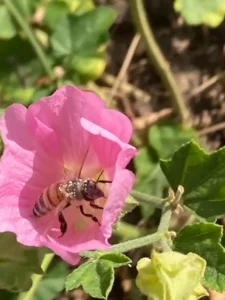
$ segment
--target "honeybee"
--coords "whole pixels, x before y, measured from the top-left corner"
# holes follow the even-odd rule
[[[103,191],[96,185],[99,183],[110,183],[113,181],[103,180],[99,180],[101,173],[99,177],[96,181],[89,179],[83,179],[79,176],[75,178],[64,183],[63,182],[59,182],[51,185],[43,191],[33,208],[33,215],[36,217],[41,217],[45,215],[51,211],[55,208],[59,208],[58,214],[58,218],[60,225],[61,237],[66,233],[67,229],[67,223],[63,215],[62,210],[71,205],[75,200],[79,202],[80,201],[84,200],[89,202],[91,207],[98,209],[103,209],[103,207],[98,206],[95,202],[96,199],[103,197],[105,197]],[[99,221],[93,214],[85,213],[82,204],[78,206],[82,215],[91,219],[96,222],[100,225]]]

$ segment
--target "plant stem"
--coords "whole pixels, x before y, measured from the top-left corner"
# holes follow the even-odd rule
[[[163,199],[150,195],[146,194],[133,190],[130,193],[130,195],[134,197],[138,202],[146,203],[155,207],[159,208],[163,208],[168,201],[167,199]]]
[[[43,276],[43,274],[39,275],[40,274],[33,274],[32,276],[32,280],[33,282],[32,286],[29,291],[22,293],[19,295],[18,300],[32,300],[35,292],[37,288],[39,283]],[[53,259],[55,254],[53,253],[49,253],[51,254],[46,254],[43,260],[41,267],[44,273],[45,273]]]
[[[172,210],[171,205],[169,202],[164,207],[162,210],[162,214],[158,228],[157,232],[159,233],[168,232],[169,230],[169,226],[172,214]],[[159,242],[159,243],[161,247],[164,252],[167,251],[171,251],[171,249],[169,245],[168,246],[168,241],[166,237],[164,236]]]
[[[143,0],[130,0],[131,7],[131,11],[133,16],[134,24],[135,22],[137,28],[146,44],[148,56],[158,72],[171,97],[172,102],[174,109],[177,113],[182,123],[186,124],[188,120],[188,109],[186,108],[184,100],[175,81],[169,65],[162,53],[155,39],[151,28],[148,22],[143,3]]]
[[[125,242],[124,242],[114,245],[110,248],[104,251],[104,253],[108,253],[117,252],[121,253],[125,252],[138,248],[151,244],[158,241],[164,237],[166,233],[164,232],[158,232],[153,234],[142,237]],[[92,258],[96,257],[96,252],[94,251],[84,251],[79,254],[81,257],[85,257]]]
[[[6,6],[9,11],[13,16],[21,27],[27,36],[32,46],[44,68],[49,77],[53,80],[54,80],[54,73],[53,73],[50,65],[45,54],[35,37],[33,32],[29,25],[26,21],[21,13],[17,9],[14,5],[14,3],[10,0],[3,0]]]

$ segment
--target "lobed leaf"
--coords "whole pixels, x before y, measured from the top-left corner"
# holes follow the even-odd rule
[[[114,21],[116,16],[115,12],[112,8],[108,7],[100,6],[79,16],[69,14],[62,19],[55,27],[51,40],[52,47],[55,55],[59,57],[71,55],[83,55],[87,53],[91,55],[96,54],[96,52],[104,40],[105,43],[105,36],[107,31]]]
[[[111,263],[106,260],[97,260],[93,261],[89,261],[83,264],[76,269],[67,277],[66,284],[66,289],[67,291],[78,287],[82,285],[85,292],[93,297],[103,299],[107,299],[108,295],[111,290],[114,280],[114,271]]]
[[[139,155],[134,158],[134,162],[136,170],[136,178],[135,189],[144,193],[151,194],[160,197],[164,197],[168,184],[160,168],[159,159],[162,158],[167,158],[171,156],[175,150],[179,149],[180,146],[194,137],[196,140],[196,133],[192,129],[186,128],[173,122],[164,122],[159,124],[151,126],[149,130],[148,137],[149,147],[143,147],[139,149]],[[144,218],[148,218],[153,211],[152,207],[143,203],[141,206]]]
[[[193,252],[199,255],[206,260],[207,264],[205,274],[205,285],[210,288],[219,291],[225,291],[225,250],[220,243],[223,232],[222,226],[217,225],[213,223],[197,223],[199,224],[189,225],[183,228],[174,239],[174,250],[186,254],[190,252]]]
[[[115,268],[129,264],[132,262],[130,258],[125,255],[121,253],[109,253],[101,255],[99,259],[105,261],[106,261],[114,268]]]
[[[206,153],[193,141],[188,143],[175,152],[174,157],[170,160],[161,160],[161,166],[162,170],[171,186],[176,192],[178,185],[183,185],[185,193],[183,194],[184,204],[195,213],[202,218],[217,218],[225,215],[225,147],[211,154]]]

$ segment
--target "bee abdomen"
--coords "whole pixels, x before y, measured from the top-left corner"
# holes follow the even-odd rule
[[[48,206],[46,204],[44,199],[45,195],[44,192],[39,198],[37,202],[36,203],[33,208],[33,212],[34,216],[39,217],[40,217],[47,214],[50,210]]]
[[[56,207],[60,202],[64,200],[64,196],[60,192],[58,188],[59,184],[52,184],[49,188],[45,189],[43,193],[41,195],[36,203],[33,208],[33,213],[35,217],[40,217],[45,215],[50,211]]]

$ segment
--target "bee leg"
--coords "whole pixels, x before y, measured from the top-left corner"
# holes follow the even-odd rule
[[[99,206],[93,202],[90,202],[90,206],[96,209],[104,209],[104,208]]]
[[[82,205],[79,206],[81,214],[87,217],[92,219],[94,222],[98,223],[99,226],[101,226],[100,222],[98,220],[95,216],[91,214],[85,213]]]
[[[67,224],[65,219],[62,213],[63,212],[59,212],[58,217],[58,219],[60,223],[61,236],[60,234],[59,238],[61,237],[66,233],[67,229]]]
[[[112,183],[112,181],[106,180],[98,180],[97,183]]]

